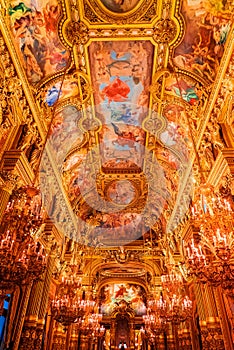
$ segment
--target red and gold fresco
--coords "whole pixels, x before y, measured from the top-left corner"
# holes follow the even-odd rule
[[[60,42],[58,34],[58,23],[61,16],[61,5],[55,0],[26,0],[22,1],[18,0],[11,3],[8,9],[12,26],[12,30],[16,44],[20,52],[28,79],[32,83],[36,83],[47,76],[61,70],[66,66],[69,56],[69,54]]]
[[[133,166],[142,167],[144,153],[143,146],[145,142],[145,133],[141,127],[142,122],[146,115],[149,102],[149,89],[152,71],[153,45],[147,41],[130,41],[104,42],[92,42],[89,48],[91,76],[94,89],[94,96],[97,116],[101,121],[103,126],[99,137],[103,168],[128,168]]]

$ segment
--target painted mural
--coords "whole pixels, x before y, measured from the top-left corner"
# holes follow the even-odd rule
[[[101,312],[106,315],[110,315],[114,308],[123,300],[129,303],[137,315],[142,315],[146,313],[146,309],[145,298],[144,296],[145,292],[142,286],[136,284],[126,283],[116,283],[114,284],[108,284],[102,287],[100,294],[101,303]]]
[[[203,76],[210,81],[214,80],[224,51],[224,47],[230,29],[233,7],[230,2],[223,0],[183,0],[182,12],[186,25],[185,35],[181,44],[175,49],[174,61],[177,65],[187,70],[187,69],[201,76]]]
[[[69,151],[73,145],[77,140],[82,139],[82,134],[78,127],[78,122],[81,116],[79,112],[76,107],[72,106],[68,106],[55,115],[51,129],[49,137],[49,143],[55,160],[60,168]],[[72,165],[72,160],[68,160],[70,161],[65,162],[64,167],[69,170]]]
[[[171,77],[166,79],[165,88],[165,92],[178,98],[182,98],[183,100],[191,105],[195,105],[198,104],[199,100],[199,90],[197,86],[189,81],[186,77],[181,77],[177,79],[176,77]]]
[[[116,204],[122,205],[126,205],[129,204],[135,199],[136,195],[136,190],[131,181],[126,180],[122,180],[118,181],[116,180],[111,183],[107,190],[107,195],[110,199],[110,200]]]
[[[60,89],[61,85],[61,81],[56,83],[51,87],[48,90],[46,94],[45,100],[48,106],[53,106],[57,101],[59,97],[61,99],[60,100],[68,98],[77,96],[79,94],[77,78],[73,77],[74,78],[65,79],[62,85],[61,92]]]
[[[168,159],[168,163],[172,165],[172,168],[178,169],[182,166],[185,166],[189,161],[189,155],[192,148],[191,137],[188,127],[188,122],[184,106],[178,105],[175,103],[169,103],[164,109],[162,113],[167,120],[167,129],[160,134],[160,139],[163,144],[176,152],[174,154],[168,154],[167,159]],[[194,101],[197,101],[196,97]]]
[[[127,168],[134,164],[141,168],[143,159],[143,147],[145,140],[145,134],[141,127],[142,121],[146,115],[149,99],[148,89],[150,84],[153,52],[153,47],[150,42],[134,41],[111,42],[93,42],[89,48],[92,83],[93,83],[97,117],[102,121],[103,127],[100,136],[100,144],[102,159],[102,163],[108,168],[115,167]]]
[[[56,72],[57,71],[63,69],[66,65],[69,57],[68,53],[59,41],[57,24],[61,15],[61,10],[60,6],[56,0],[24,0],[24,2],[19,0],[11,3],[9,9],[9,13],[11,20],[13,33],[18,47],[19,47],[24,63],[25,70],[29,81],[32,83],[36,83],[45,77]]]
[[[101,1],[106,8],[113,12],[120,13],[124,13],[129,11],[133,9],[140,1],[141,0],[101,0]]]

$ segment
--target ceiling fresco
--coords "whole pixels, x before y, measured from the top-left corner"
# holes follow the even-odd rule
[[[23,3],[22,1],[14,2],[9,8],[9,12],[12,30],[16,45],[22,58],[25,71],[29,82],[33,83],[37,83],[42,79],[66,67],[69,57],[69,53],[63,46],[60,41],[58,33],[58,23],[61,16],[61,6],[55,1],[30,1],[25,0]]]
[[[144,156],[142,146],[145,142],[145,133],[141,126],[142,121],[146,115],[149,102],[149,88],[152,69],[152,61],[153,47],[150,42],[135,41],[125,41],[93,43],[89,47],[90,62],[92,82],[94,89],[94,101],[97,106],[96,110],[103,126],[102,132],[99,136],[101,147],[102,160],[103,168],[123,167],[135,166],[141,169]]]
[[[79,228],[77,238],[88,242],[97,237],[100,244],[107,245],[119,240],[127,244],[143,238],[152,229],[161,236],[175,227],[186,212],[192,195],[191,181],[192,177],[191,170],[193,144],[192,139],[197,137],[206,104],[205,99],[208,95],[216,78],[228,38],[231,22],[230,5],[228,1],[196,0],[171,1],[131,0],[96,0],[92,2],[87,0],[58,2],[54,0],[12,1],[8,7],[8,20],[7,25],[25,76],[30,92],[41,111],[43,128],[48,130],[48,156],[53,164],[53,170],[45,188],[48,193],[53,176],[59,181],[68,212],[75,216]],[[65,223],[62,212],[58,221]]]
[[[102,303],[101,308],[101,312],[105,315],[110,315],[119,304],[123,301],[129,303],[136,315],[142,315],[146,313],[145,292],[144,288],[138,284],[128,283],[121,283],[107,284],[101,288],[99,297]]]
[[[227,1],[221,0],[211,1],[213,0],[188,0],[182,2],[182,13],[186,26],[186,30],[182,42],[175,50],[174,57],[173,59],[175,64],[184,69],[192,72],[209,81],[214,81],[217,73],[220,62],[224,52],[224,48],[231,25],[232,13],[230,10],[230,5]]]

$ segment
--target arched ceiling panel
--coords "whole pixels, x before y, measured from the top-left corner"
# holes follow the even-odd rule
[[[231,27],[233,6],[229,1],[219,0],[212,1],[213,0],[186,0],[182,2],[182,13],[185,23],[185,31],[183,39],[179,46],[175,50],[173,61],[179,67],[194,73],[209,83],[213,82],[217,74],[221,59],[222,58],[227,37]]]
[[[8,9],[10,18],[11,28],[16,46],[20,56],[28,79],[30,83],[34,84],[39,82],[43,79],[65,68],[68,62],[70,54],[64,46],[60,42],[58,30],[58,24],[63,14],[61,4],[56,1],[41,0],[37,1],[25,0],[24,2],[20,1],[16,1],[12,2]]]

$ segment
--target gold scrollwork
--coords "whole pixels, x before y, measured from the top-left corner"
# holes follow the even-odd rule
[[[70,21],[65,24],[65,28],[64,33],[70,43],[71,46],[75,45],[84,45],[88,42],[89,38],[89,30],[87,26],[83,22],[79,21]]]

